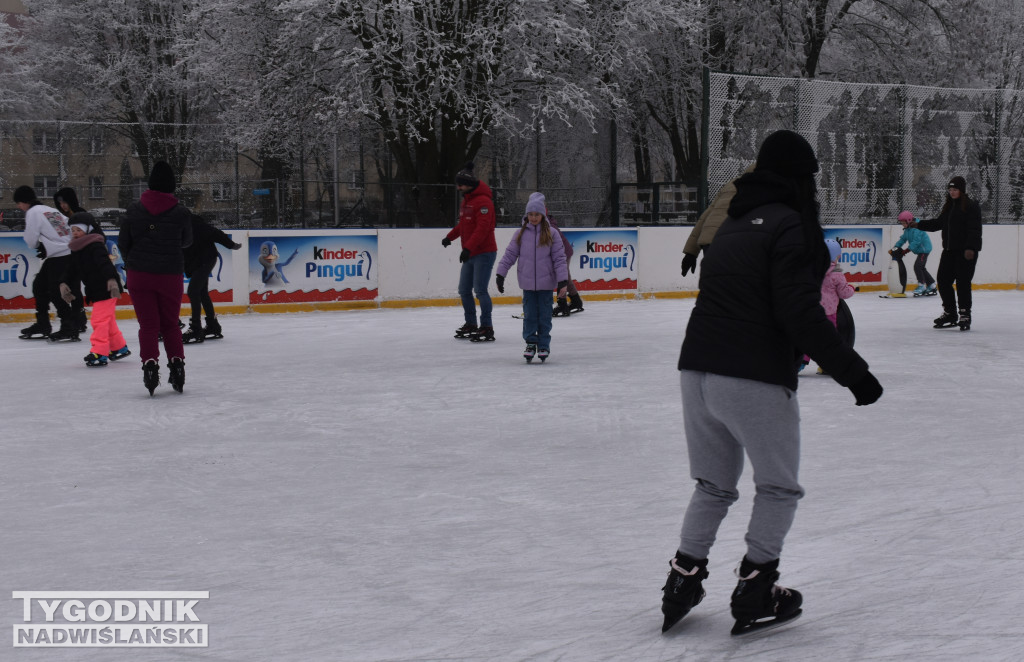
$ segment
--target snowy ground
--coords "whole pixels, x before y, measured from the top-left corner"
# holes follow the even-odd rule
[[[871,407],[854,407],[852,394],[812,370],[800,380],[804,448],[802,482],[807,491],[783,556],[781,582],[805,592],[805,616],[788,629],[754,640],[731,639],[728,605],[752,491],[749,477],[712,553],[706,600],[668,635],[661,635],[660,593],[690,490],[675,361],[692,300],[595,302],[577,317],[556,320],[550,361],[526,366],[513,305],[495,308],[496,343],[473,344],[450,338],[462,311],[446,308],[222,317],[226,339],[187,348],[187,382],[182,396],[163,384],[152,399],[143,388],[136,357],[96,370],[83,366],[87,342],[53,345],[16,339],[19,324],[0,325],[3,441],[0,445],[0,582],[1,590],[211,591],[196,611],[209,626],[208,649],[44,650],[0,646],[2,660],[420,661],[431,660],[1024,660],[1021,576],[1024,547],[1022,456],[1016,412],[1024,380],[1024,292],[982,292],[976,294],[974,331],[932,330],[938,300],[885,300],[866,292],[852,299],[859,348],[887,392]],[[21,620],[21,600],[3,599],[0,624],[7,629]],[[137,326],[122,324],[134,351]]]

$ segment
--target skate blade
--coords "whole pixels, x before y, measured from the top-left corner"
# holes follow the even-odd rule
[[[18,338],[28,340],[49,340],[49,336],[45,335],[20,335]]]
[[[802,614],[802,609],[798,609],[797,611],[783,618],[779,618],[765,621],[758,621],[742,624],[739,622],[732,628],[731,635],[736,637],[747,638],[752,638],[757,636],[774,630],[789,624],[798,619]]]

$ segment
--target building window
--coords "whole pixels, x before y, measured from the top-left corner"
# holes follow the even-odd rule
[[[105,154],[105,141],[102,133],[94,133],[89,136],[89,155],[101,155]]]
[[[33,130],[33,153],[44,154],[53,154],[58,153],[58,132],[54,130],[41,129],[37,128]]]
[[[53,197],[59,188],[58,180],[58,176],[37,176],[34,177],[33,187],[37,196],[41,200]]]
[[[102,199],[104,198],[103,183],[103,177],[99,176],[89,176],[88,198],[92,200]]]
[[[348,180],[348,188],[351,190],[361,190],[365,188],[365,171],[361,170],[351,170]]]
[[[233,182],[215,182],[211,184],[211,198],[214,200],[228,200],[233,199]]]
[[[133,198],[134,200],[138,200],[141,196],[148,188],[148,179],[141,177],[135,177],[132,184]]]

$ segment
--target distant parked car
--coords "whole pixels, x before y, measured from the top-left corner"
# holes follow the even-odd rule
[[[25,230],[25,213],[19,209],[5,209],[0,211],[0,231],[14,231],[19,232]]]
[[[121,220],[126,211],[124,208],[96,208],[88,210],[94,217],[100,225],[101,229],[105,231],[112,230],[118,230],[120,227]]]

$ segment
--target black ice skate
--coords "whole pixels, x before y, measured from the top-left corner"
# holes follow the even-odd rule
[[[203,329],[204,335],[206,340],[223,339],[222,327],[216,317],[206,317],[207,326]]]
[[[736,621],[731,631],[731,635],[747,635],[777,627],[796,619],[802,614],[802,595],[796,590],[784,588],[774,583],[779,577],[778,569],[779,559],[765,564],[754,564],[744,558],[736,573],[740,580],[732,595],[731,612]]]
[[[48,324],[43,324],[36,322],[30,326],[22,329],[18,338],[25,339],[48,339],[52,332],[52,327]]]
[[[467,339],[471,338],[471,334],[475,333],[478,329],[477,324],[470,324],[468,323],[455,330],[455,338]]]
[[[571,314],[569,304],[566,299],[559,298],[557,301],[557,305],[553,308],[552,315],[554,317],[567,317]]]
[[[578,295],[570,295],[569,311],[573,314],[580,312],[584,310],[581,297],[577,294]]]
[[[471,333],[469,338],[472,342],[476,342],[495,341],[494,330],[492,326],[483,326]]]
[[[530,364],[537,353],[537,344],[527,344],[525,350],[524,348],[523,356],[526,360]]]
[[[942,315],[934,320],[934,328],[945,328],[957,326],[958,320],[957,314],[951,310],[945,310]]]
[[[708,560],[695,560],[677,551],[675,558],[670,561],[670,571],[663,592],[662,612],[664,616],[662,632],[666,632],[683,618],[690,610],[701,602],[705,596],[705,591],[702,586],[702,581],[709,576],[707,569]]]
[[[174,390],[179,393],[183,393],[183,388],[185,381],[185,364],[183,359],[179,357],[175,357],[168,362],[169,373],[168,380]]]
[[[63,327],[56,332],[51,334],[48,338],[49,342],[77,342],[81,340],[77,328],[61,326]]]
[[[144,378],[144,384],[152,397],[156,388],[160,384],[159,373],[159,367],[155,359],[151,359],[144,362],[142,367]]]
[[[111,351],[109,358],[110,361],[116,361],[129,356],[132,354],[131,350],[126,346],[119,349]]]
[[[189,329],[182,334],[182,341],[186,344],[200,343],[204,342],[206,335],[205,331],[200,324],[193,323],[189,324]]]
[[[961,331],[966,331],[970,330],[971,326],[971,313],[969,309],[960,309],[959,314],[959,318],[957,324]]]

